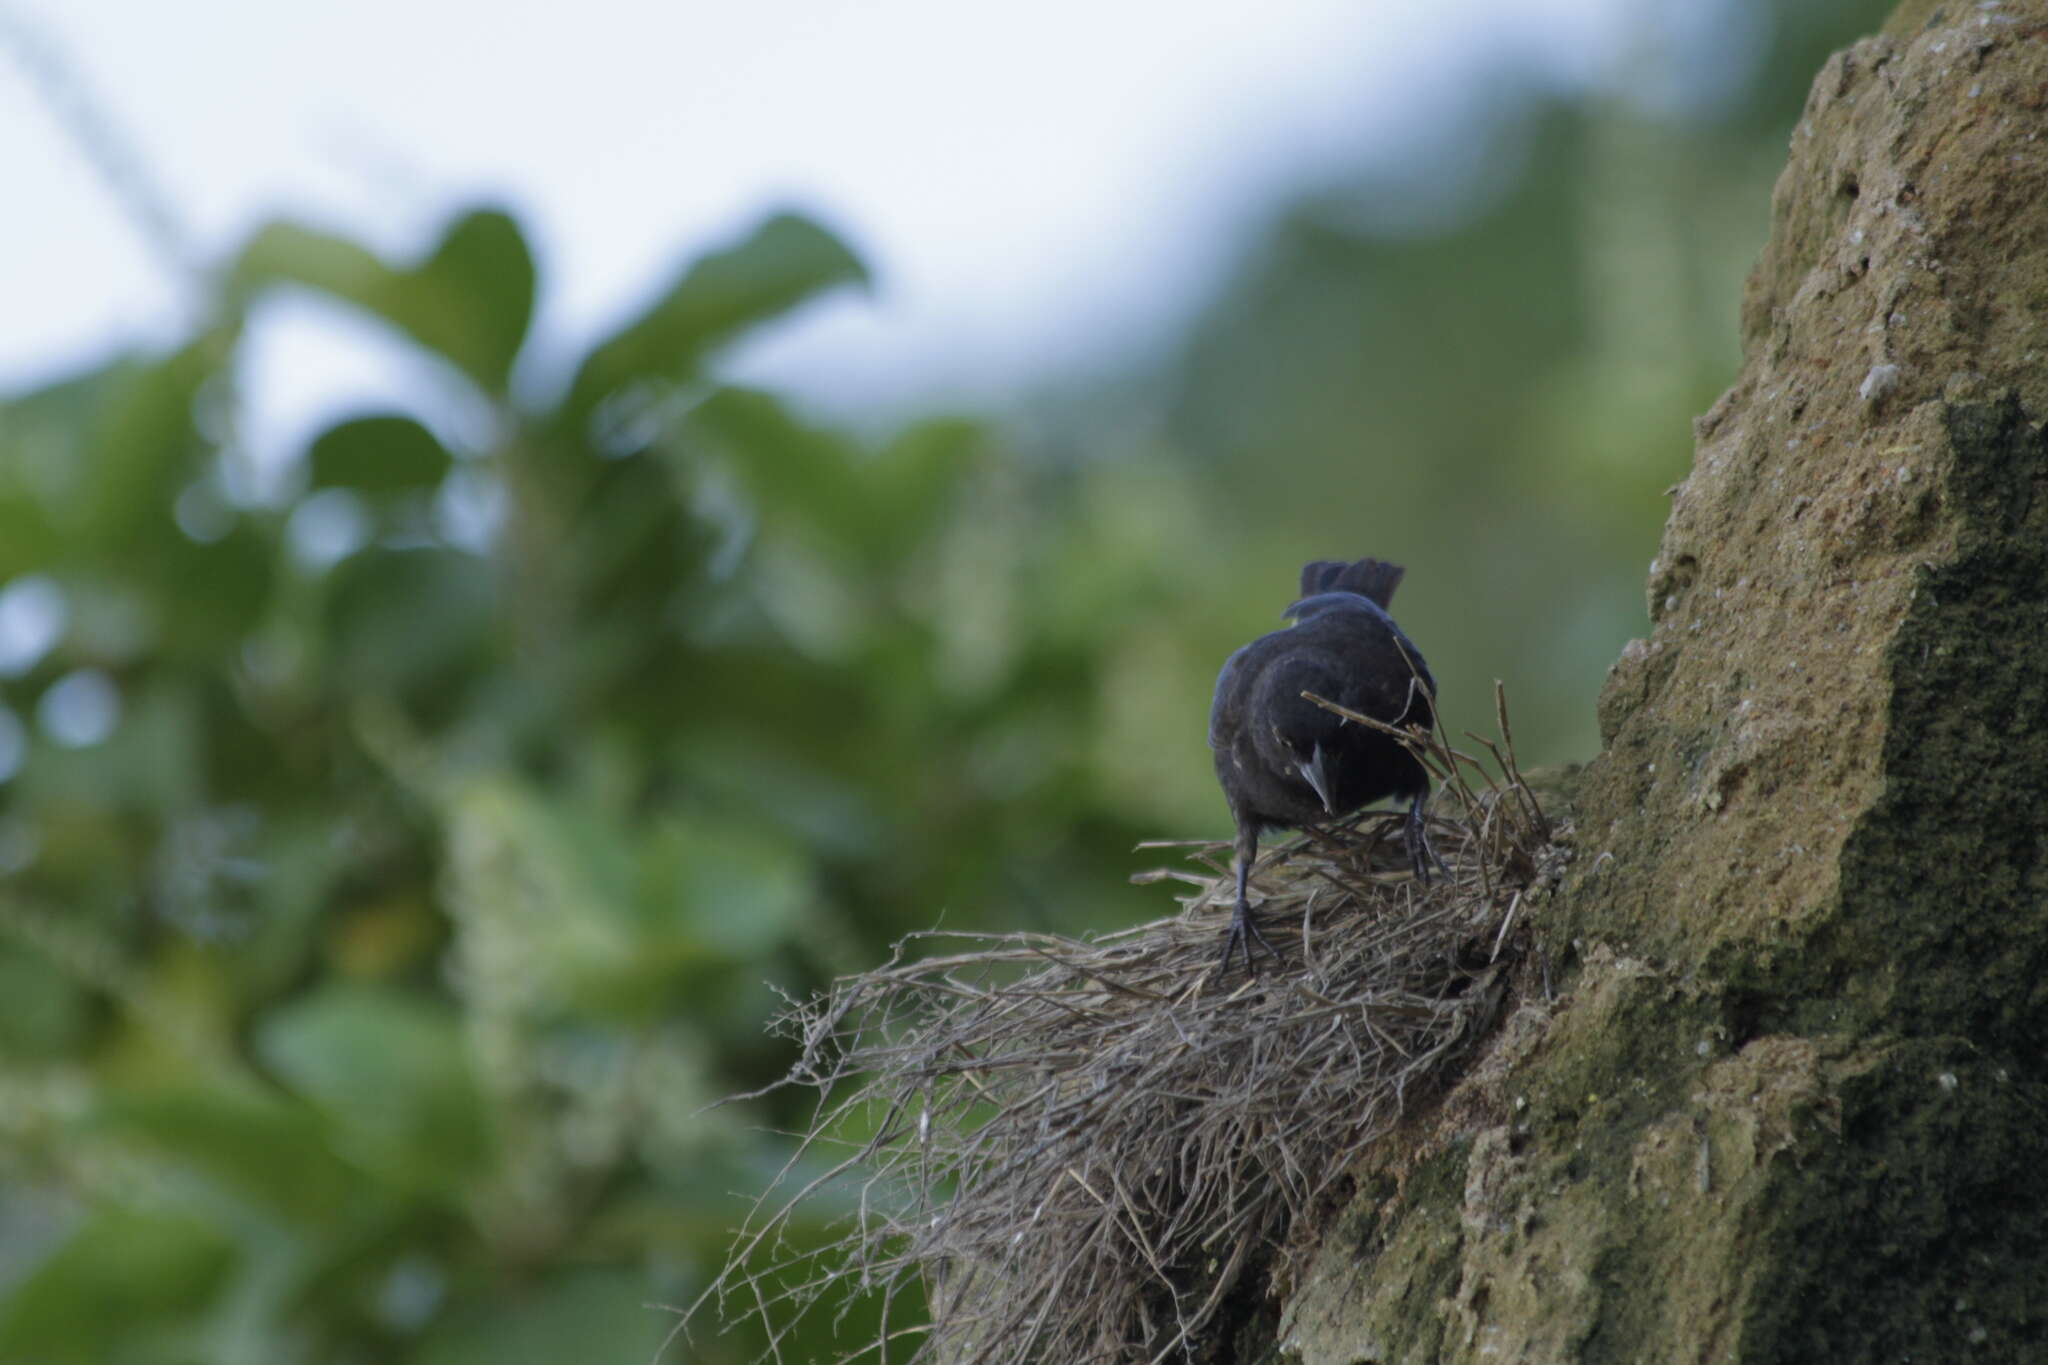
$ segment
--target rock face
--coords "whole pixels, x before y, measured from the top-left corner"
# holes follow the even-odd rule
[[[1653,634],[1624,651],[1600,700],[1604,750],[1579,791],[1577,860],[1538,931],[1555,969],[1555,999],[1534,988],[1425,1133],[1372,1161],[1284,1312],[1281,1353],[1307,1362],[2048,1360],[2048,433],[2048,0],[1906,5],[1882,34],[1833,57],[1816,81],[1774,198],[1772,234],[1745,297],[1743,373],[1697,427],[1696,465],[1676,498],[1649,587]]]

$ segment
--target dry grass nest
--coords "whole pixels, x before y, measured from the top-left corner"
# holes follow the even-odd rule
[[[1172,844],[1202,870],[1160,870],[1135,879],[1187,883],[1182,914],[1084,942],[1040,934],[921,934],[900,945],[890,961],[791,1008],[783,1022],[803,1053],[787,1082],[818,1091],[816,1124],[737,1240],[729,1266],[696,1307],[763,1321],[778,1346],[801,1315],[869,1297],[860,1331],[843,1317],[844,1359],[1021,1362],[1192,1360],[1251,1295],[1290,1273],[1349,1166],[1426,1094],[1436,1093],[1497,1015],[1524,895],[1557,860],[1551,825],[1515,764],[1503,703],[1498,743],[1475,739],[1484,760],[1454,750],[1440,734],[1408,737],[1439,779],[1428,831],[1449,872],[1424,885],[1409,872],[1397,813],[1368,813],[1268,850],[1253,872],[1254,905],[1282,961],[1261,960],[1256,977],[1219,965],[1234,898],[1227,843]],[[794,1213],[830,1201],[847,1210],[838,1239],[820,1250],[785,1238]]]

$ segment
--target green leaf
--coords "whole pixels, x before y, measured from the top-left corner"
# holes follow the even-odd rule
[[[675,1325],[675,1312],[650,1305],[661,1295],[640,1276],[616,1271],[565,1271],[524,1289],[507,1289],[490,1300],[472,1303],[429,1332],[414,1358],[422,1365],[560,1365],[569,1361],[636,1362],[651,1360]]]
[[[818,897],[810,858],[801,845],[748,819],[706,812],[671,813],[649,826],[607,801],[576,800],[508,777],[462,783],[445,793],[451,859],[443,874],[443,899],[463,934],[488,942],[518,969],[506,975],[525,1008],[547,1016],[565,1008],[600,1017],[644,1018],[673,1006],[679,986],[692,992],[700,1009],[707,986],[722,986],[799,936]],[[464,985],[471,1009],[495,1008],[482,994],[504,983],[479,978]]]
[[[762,519],[781,530],[798,524],[849,547],[857,544],[863,494],[854,470],[860,451],[850,442],[799,421],[775,396],[755,390],[725,387],[710,396],[689,414],[687,430],[721,453]]]
[[[190,540],[167,517],[115,559],[130,581],[149,602],[164,657],[191,660],[203,667],[216,666],[223,652],[237,648],[253,630],[270,599],[276,577],[277,549],[270,531],[245,516],[211,544]]]
[[[9,1003],[0,1014],[0,1052],[10,1064],[26,1061],[53,1061],[88,1037],[92,1018],[92,1001],[78,982],[65,974],[51,971],[46,958],[15,943],[0,944],[0,996]]]
[[[221,375],[226,334],[220,331],[153,361],[130,357],[32,393],[0,408],[0,582],[31,569],[57,569],[74,596],[73,607],[90,617],[92,603],[117,604],[115,636],[128,642],[88,641],[85,648],[114,660],[161,640],[166,654],[215,662],[221,649],[238,645],[270,598],[275,554],[270,534],[249,517],[226,513],[227,520],[203,543],[181,531],[172,510],[181,492],[210,473],[216,448],[198,429],[193,411]]]
[[[318,1113],[299,1103],[237,1085],[222,1084],[208,1088],[190,1087],[139,1094],[111,1092],[99,1118],[112,1129],[137,1137],[165,1155],[206,1174],[264,1207],[314,1226],[323,1226],[344,1210],[363,1178],[340,1160],[328,1145],[330,1126]]]
[[[689,413],[686,430],[721,455],[770,532],[784,537],[795,528],[809,547],[831,546],[872,571],[912,555],[939,529],[963,478],[986,443],[985,433],[975,423],[933,419],[910,428],[875,454],[848,438],[803,422],[773,395],[740,388],[724,388],[709,396]]]
[[[645,382],[678,381],[695,377],[705,359],[719,347],[837,285],[867,282],[866,268],[838,238],[806,218],[787,214],[771,217],[742,242],[702,257],[647,311],[592,351],[579,368],[563,410],[570,422],[585,422],[603,400]]]
[[[60,529],[57,513],[79,499],[91,466],[91,435],[102,414],[139,367],[136,361],[124,357],[11,398],[0,406],[0,582],[55,563],[69,550],[75,550],[77,537]]]
[[[345,561],[334,570],[327,624],[330,683],[342,693],[395,693],[442,711],[459,703],[461,684],[475,675],[501,611],[491,565],[473,556],[453,550],[369,548]]]
[[[965,476],[975,468],[975,461],[989,445],[989,435],[979,424],[961,419],[942,418],[923,421],[906,429],[885,448],[865,471],[875,486],[877,499],[886,509],[884,520],[893,528],[899,545],[904,537],[937,530]]]
[[[137,540],[177,536],[170,510],[178,490],[202,473],[213,449],[194,427],[194,407],[204,386],[220,372],[225,353],[225,334],[210,334],[157,360],[127,359],[81,381],[67,382],[47,406],[30,401],[49,455],[70,465],[49,479],[49,489],[69,512],[62,552],[66,558],[89,559],[99,550],[129,551]],[[90,404],[64,421],[70,401],[81,398]]]
[[[274,284],[297,284],[318,290],[379,317],[447,361],[490,394],[503,396],[530,323],[535,289],[535,270],[531,254],[514,220],[499,210],[476,210],[455,221],[425,261],[410,269],[390,266],[362,246],[339,236],[289,223],[274,223],[259,230],[233,264],[228,275],[233,288],[252,292]]]
[[[256,1050],[274,1074],[333,1119],[343,1155],[425,1181],[459,1182],[472,1174],[489,1146],[485,1119],[455,1013],[434,1001],[393,988],[328,983],[273,1012],[257,1027]]]
[[[451,466],[452,458],[433,433],[417,421],[401,415],[381,414],[347,420],[323,432],[312,444],[309,455],[311,483],[316,487],[345,487],[375,497],[436,488]]]
[[[445,316],[446,336],[435,348],[454,360],[489,391],[502,394],[508,387],[511,370],[530,326],[536,290],[536,270],[530,249],[514,219],[502,211],[479,209],[456,221],[418,274],[461,300],[462,309]]]
[[[261,226],[229,267],[228,282],[235,290],[252,292],[279,283],[304,285],[357,305],[397,323],[386,310],[398,292],[400,275],[363,246],[334,234],[282,221]]]
[[[702,813],[690,819],[668,819],[645,836],[641,895],[637,898],[653,927],[658,925],[701,941],[739,961],[759,958],[797,931],[815,895],[808,866],[799,847],[745,821]]]
[[[20,488],[0,487],[0,584],[5,584],[17,576],[50,566],[61,555],[64,538],[54,526],[40,500]],[[0,446],[0,462],[10,459],[15,451],[12,446]],[[8,421],[8,413],[0,408],[0,427]]]
[[[226,1235],[211,1221],[176,1213],[110,1208],[95,1212],[69,1239],[13,1289],[0,1316],[0,1360],[56,1365],[94,1365],[116,1358],[116,1348],[164,1334],[165,1327],[203,1314],[231,1266],[235,1250]]]
[[[194,406],[204,385],[221,373],[227,352],[221,339],[208,336],[137,372],[105,410],[92,440],[90,495],[86,509],[100,545],[119,546],[135,535],[176,535],[169,511],[178,489],[202,473],[213,450],[194,427]]]

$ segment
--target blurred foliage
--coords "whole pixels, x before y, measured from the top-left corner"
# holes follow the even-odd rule
[[[1358,196],[1400,192],[1381,178],[1328,187],[1286,211],[1157,381],[1074,409],[1125,414],[1025,457],[985,424],[934,417],[877,440],[822,428],[771,395],[718,382],[732,344],[825,292],[864,284],[863,264],[817,224],[779,216],[691,264],[635,318],[555,376],[530,374],[536,269],[519,222],[489,207],[462,214],[412,263],[295,223],[261,230],[214,275],[207,321],[167,351],[129,354],[0,405],[0,1362],[647,1361],[720,1257],[741,1200],[789,1157],[787,1100],[704,1108],[776,1077],[787,1058],[763,1034],[781,991],[806,992],[931,923],[1101,929],[1170,908],[1126,884],[1136,839],[1223,831],[1201,731],[1216,663],[1274,617],[1303,557],[1377,552],[1412,565],[1401,609],[1464,717],[1505,677],[1538,758],[1590,750],[1592,689],[1639,616],[1639,583],[1697,412],[1732,371],[1736,279],[1761,237],[1782,137],[1822,51],[1873,22],[1869,7],[1800,8],[1786,17],[1756,100],[1691,120],[1529,98],[1470,212],[1442,231],[1399,238],[1361,224]],[[415,350],[441,404],[350,414],[266,475],[239,435],[249,319],[283,293],[313,294],[374,318]],[[756,1360],[759,1335],[699,1331],[667,1359]]]
[[[804,993],[956,907],[996,905],[1070,931],[1130,916],[1130,844],[1145,832],[1090,762],[1102,657],[1121,620],[1143,615],[1164,577],[1094,571],[1130,559],[1114,519],[1070,516],[1085,491],[1020,482],[987,432],[955,419],[920,423],[873,449],[804,422],[770,395],[716,386],[703,366],[734,338],[865,272],[843,245],[808,220],[781,216],[692,265],[637,319],[591,350],[554,404],[515,401],[511,375],[526,341],[536,272],[518,225],[489,208],[460,217],[417,266],[392,266],[349,242],[295,225],[266,227],[223,269],[212,322],[170,354],[124,358],[6,405],[0,512],[13,633],[43,639],[0,686],[26,750],[5,789],[0,935],[9,1181],[44,1193],[0,1224],[17,1266],[0,1327],[0,1361],[647,1359],[673,1321],[646,1303],[687,1299],[720,1255],[737,1192],[761,1186],[795,1113],[700,1109],[781,1070],[764,1028],[782,989]],[[238,345],[250,310],[278,288],[312,289],[371,314],[414,343],[488,420],[482,444],[449,440],[428,413],[366,412],[316,435],[278,496],[252,496],[235,430]],[[762,1344],[739,1335],[700,1343],[693,1359],[753,1360]]]

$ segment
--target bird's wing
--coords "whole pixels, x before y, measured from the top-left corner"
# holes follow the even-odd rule
[[[1435,683],[1419,650],[1380,608],[1354,596],[1350,605],[1315,614],[1295,630],[1303,634],[1335,664],[1345,681],[1331,699],[1391,723],[1400,717],[1421,718],[1422,708],[1434,700]],[[1417,693],[1424,699],[1419,707]]]
[[[1397,635],[1405,647],[1414,665],[1416,679],[1433,707],[1436,694],[1436,683],[1420,653],[1405,636],[1397,631]]]
[[[1229,732],[1234,718],[1230,714],[1230,704],[1239,685],[1240,667],[1250,647],[1246,645],[1234,652],[1226,661],[1219,673],[1212,702],[1212,709],[1209,723],[1208,740],[1212,748],[1220,749],[1230,740]]]

